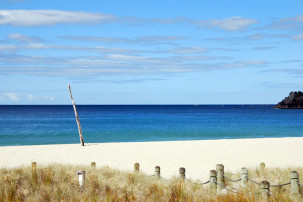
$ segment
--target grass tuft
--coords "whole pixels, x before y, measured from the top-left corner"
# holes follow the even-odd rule
[[[241,182],[235,183],[230,182],[225,184],[227,188],[237,191],[237,193],[232,193],[225,190],[218,190],[217,194],[212,194],[209,185],[200,185],[199,181],[187,180],[181,180],[177,178],[173,178],[169,181],[147,176],[141,173],[133,173],[114,170],[108,167],[98,168],[92,168],[88,166],[56,165],[49,165],[47,166],[39,166],[33,171],[31,167],[21,167],[13,169],[0,168],[0,201],[109,201],[168,201],[172,202],[191,201],[236,201],[250,202],[261,200],[260,187],[250,182],[248,188],[244,189],[241,188]],[[290,181],[290,171],[295,170],[299,173],[301,182],[303,182],[303,168],[292,168],[285,169],[275,168],[273,169],[267,169],[261,174],[259,169],[253,169],[249,170],[249,177],[259,182],[263,180],[267,180],[272,184],[282,184]],[[273,187],[269,190],[273,196],[270,201],[303,201],[302,193],[298,195],[291,195],[291,185],[281,187]],[[86,180],[84,188],[79,186],[76,171],[82,169],[86,171]],[[240,178],[241,174],[237,173],[234,175],[228,174],[229,178],[236,179]]]

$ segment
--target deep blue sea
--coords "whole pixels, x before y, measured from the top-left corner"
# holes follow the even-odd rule
[[[290,110],[274,109],[272,105],[77,105],[78,112],[83,132],[84,141],[88,143],[119,142],[160,141],[226,139],[253,138],[282,137],[303,137],[303,110]],[[19,145],[56,144],[79,143],[79,138],[77,126],[72,105],[35,105],[31,106],[27,105],[0,105],[0,146]]]

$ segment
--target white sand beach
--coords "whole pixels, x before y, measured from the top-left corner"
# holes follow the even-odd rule
[[[179,167],[185,167],[187,178],[207,180],[210,170],[215,168],[216,164],[220,163],[225,166],[225,171],[234,172],[239,170],[243,167],[254,168],[258,166],[261,162],[265,162],[266,167],[280,167],[282,168],[303,166],[303,138],[265,138],[263,139],[243,139],[221,140],[181,141],[153,142],[119,143],[90,143],[83,147],[78,144],[52,145],[24,146],[4,146],[0,147],[0,167],[5,168],[17,167],[24,165],[30,165],[32,161],[36,161],[40,165],[45,165],[55,163],[89,165],[94,161],[98,167],[107,166],[120,170],[132,171],[135,162],[139,162],[141,171],[149,175],[154,174],[154,166],[161,166],[161,175],[166,178],[178,175]]]

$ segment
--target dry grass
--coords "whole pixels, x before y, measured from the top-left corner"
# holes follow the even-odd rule
[[[209,188],[209,184],[205,185],[199,185],[200,181],[182,180],[173,177],[169,182],[153,177],[149,177],[141,173],[131,173],[114,170],[107,167],[98,169],[85,166],[57,165],[51,165],[44,167],[37,166],[37,175],[34,174],[31,167],[26,167],[11,169],[0,169],[0,201],[170,201],[174,202],[185,201],[260,201],[260,186],[250,183],[248,188],[244,190],[241,187],[241,183],[227,183],[227,188],[237,190],[237,193],[232,193],[225,190],[220,190],[217,194],[213,194]],[[297,168],[293,169],[266,169],[266,173],[262,173],[257,169],[249,169],[249,177],[259,182],[263,180],[267,180],[272,184],[280,184],[291,181],[289,175],[292,170],[298,171],[299,175],[303,177],[303,168]],[[291,194],[290,185],[280,188],[272,187],[271,192],[274,197],[271,201],[303,201],[303,195],[295,196]],[[83,188],[79,187],[76,171],[80,169],[86,170],[86,183]],[[234,179],[240,178],[240,172],[235,175],[229,176]],[[302,177],[299,181],[303,182]]]

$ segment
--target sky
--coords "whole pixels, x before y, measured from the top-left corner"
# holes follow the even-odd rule
[[[76,104],[276,104],[293,91],[303,90],[303,0],[231,0],[227,1],[181,0],[63,0],[42,1],[38,0],[0,0],[0,105],[39,104],[71,104],[67,86],[70,83]]]

